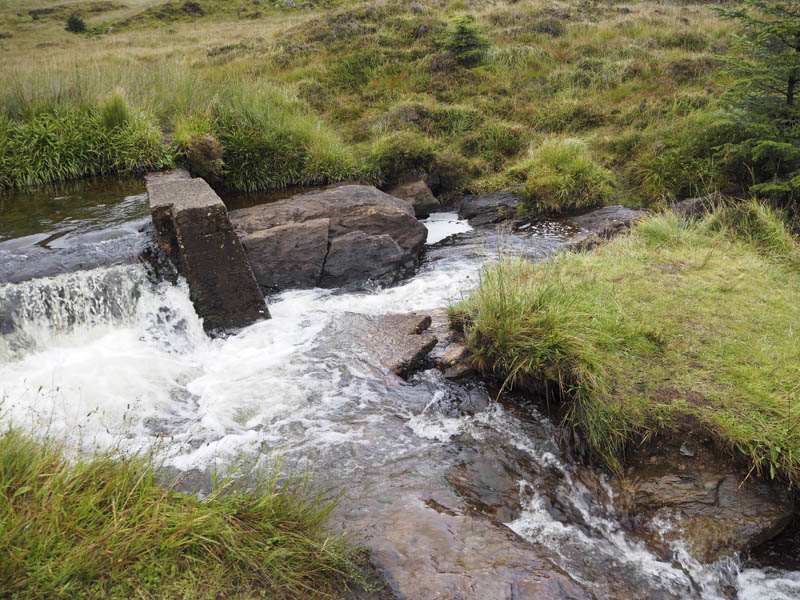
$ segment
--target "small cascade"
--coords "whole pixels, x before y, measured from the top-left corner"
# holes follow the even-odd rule
[[[60,336],[74,332],[78,328],[85,329],[114,324],[122,326],[130,322],[136,315],[136,308],[146,276],[144,267],[136,265],[123,266],[70,273],[48,278],[36,279],[22,283],[0,285],[0,362],[6,362],[27,352],[45,348]]]

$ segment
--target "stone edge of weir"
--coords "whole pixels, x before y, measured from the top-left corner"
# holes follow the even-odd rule
[[[158,247],[170,260],[189,285],[191,299],[208,332],[217,332],[246,326],[270,316],[263,294],[256,280],[243,247],[231,224],[226,206],[205,180],[191,177],[186,171],[178,170],[149,175],[146,180],[150,209]]]

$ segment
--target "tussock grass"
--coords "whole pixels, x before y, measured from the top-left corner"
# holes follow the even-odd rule
[[[585,209],[610,203],[614,195],[614,177],[612,172],[600,165],[592,159],[587,146],[582,140],[574,138],[552,138],[545,141],[535,149],[530,162],[528,180],[523,190],[525,201],[524,210],[536,213],[556,213],[569,210]]]
[[[348,179],[374,180],[374,173],[358,163],[352,150],[303,103],[285,88],[268,82],[258,83],[236,76],[217,81],[199,81],[164,62],[156,69],[140,67],[110,80],[130,85],[129,89],[116,84],[109,93],[104,79],[109,75],[98,65],[87,67],[83,75],[75,80],[56,75],[53,81],[44,76],[15,84],[5,98],[6,117],[0,126],[0,186],[30,185],[102,174],[125,174],[169,166],[176,155],[183,158],[196,138],[211,134],[225,150],[216,168],[196,169],[220,185],[238,190],[279,189],[290,185],[326,183]],[[174,132],[171,143],[164,142],[165,131]],[[49,94],[35,84],[40,80]]]
[[[4,551],[0,564],[0,596],[19,600],[47,598],[74,599],[187,598],[197,599],[238,598],[305,598],[338,597],[342,590],[361,581],[362,552],[323,530],[332,505],[296,481],[280,484],[272,475],[246,490],[223,480],[202,500],[161,485],[154,465],[148,458],[102,455],[69,463],[58,444],[37,441],[14,429],[5,431],[0,442],[0,544]]]
[[[43,184],[97,175],[129,174],[151,169],[159,169],[172,164],[172,151],[162,140],[161,132],[151,115],[140,113],[127,114],[124,122],[117,122],[121,115],[107,105],[98,108],[61,108],[20,120],[0,119],[0,187]]]
[[[565,253],[538,265],[511,257],[485,268],[475,294],[452,310],[457,321],[465,324],[468,344],[476,365],[505,379],[508,385],[551,386],[569,402],[566,420],[614,469],[620,467],[627,444],[682,425],[688,417],[709,429],[726,448],[750,461],[755,471],[800,485],[800,273],[797,240],[787,232],[781,214],[755,202],[721,208],[704,220],[691,223],[670,213],[647,217],[628,235],[614,240],[590,253]]]
[[[525,149],[535,149],[550,134],[581,139],[593,162],[614,172],[619,200],[647,205],[720,185],[712,155],[718,139],[680,134],[704,128],[727,81],[712,58],[728,45],[732,24],[721,21],[705,6],[666,2],[632,2],[613,5],[478,0],[468,3],[338,1],[314,3],[312,8],[276,8],[274,3],[196,1],[186,10],[182,1],[132,0],[107,11],[86,14],[88,26],[100,35],[76,36],[63,31],[62,21],[47,18],[34,22],[16,2],[0,12],[8,21],[0,76],[7,84],[0,92],[0,110],[10,122],[34,120],[59,110],[93,107],[118,87],[124,90],[130,111],[154,118],[166,140],[176,142],[182,119],[211,120],[207,131],[227,153],[218,183],[242,190],[348,179],[390,183],[409,165],[423,164],[443,181],[435,192],[446,195],[465,191],[485,191],[527,181]],[[448,44],[455,22],[469,15],[489,47],[480,47],[480,60],[459,62]],[[171,143],[171,150],[183,161],[189,146]],[[453,156],[461,160],[461,176],[452,177]],[[13,178],[11,186],[37,178]],[[41,150],[55,157],[56,145]],[[275,156],[277,148],[285,149],[285,159]]]

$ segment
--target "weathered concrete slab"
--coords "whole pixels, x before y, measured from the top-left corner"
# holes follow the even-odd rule
[[[206,330],[211,331],[245,326],[269,316],[263,295],[257,283],[240,241],[233,229],[224,203],[203,179],[162,178],[147,183],[150,207],[158,245],[187,280],[196,310],[203,319]]]

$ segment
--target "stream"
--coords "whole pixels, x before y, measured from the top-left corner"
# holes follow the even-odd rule
[[[560,449],[552,423],[525,399],[500,398],[479,381],[450,381],[431,368],[402,381],[379,363],[359,339],[353,313],[374,315],[437,309],[458,301],[477,284],[480,265],[506,251],[538,259],[558,249],[571,232],[561,223],[542,221],[521,234],[506,235],[473,230],[453,213],[433,214],[426,222],[430,239],[418,274],[392,287],[345,290],[296,290],[268,298],[271,318],[224,338],[209,339],[192,307],[186,284],[156,280],[136,257],[152,243],[146,195],[140,182],[87,183],[64,190],[0,197],[0,421],[66,439],[82,449],[117,447],[127,451],[157,447],[167,466],[183,473],[196,492],[207,487],[211,472],[249,456],[269,462],[280,456],[284,467],[296,472],[314,470],[317,483],[342,493],[333,524],[366,543],[399,598],[525,598],[522,578],[505,590],[497,577],[515,581],[509,565],[555,574],[591,594],[582,596],[552,582],[544,597],[779,600],[800,599],[800,572],[788,565],[733,556],[701,565],[673,540],[666,558],[617,518],[612,489],[602,474],[576,463]],[[458,587],[464,580],[471,582],[471,592]]]

